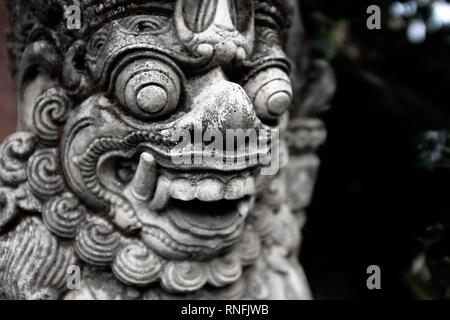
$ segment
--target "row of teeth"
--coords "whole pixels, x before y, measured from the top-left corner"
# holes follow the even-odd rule
[[[169,192],[172,198],[184,201],[190,201],[196,199],[201,201],[208,202],[223,200],[236,200],[255,193],[255,181],[253,177],[236,177],[225,183],[218,179],[210,178],[204,179],[197,182],[191,180],[180,178],[173,180],[170,185]]]

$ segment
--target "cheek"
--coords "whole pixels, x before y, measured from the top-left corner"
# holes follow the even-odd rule
[[[64,128],[64,132],[61,143],[61,155],[64,174],[69,185],[87,204],[93,207],[98,207],[103,205],[98,196],[93,192],[98,172],[98,164],[101,159],[100,151],[106,148],[114,147],[110,141],[120,141],[121,137],[125,136],[128,129],[112,115],[115,115],[113,106],[108,106],[108,112],[100,110],[103,108],[99,103],[100,97],[94,96],[89,99],[71,113],[69,119]]]
[[[83,180],[82,174],[78,165],[78,160],[80,155],[83,154],[88,147],[88,142],[90,135],[90,129],[83,129],[77,132],[77,126],[69,130],[67,135],[63,138],[62,145],[62,150],[61,152],[64,172],[67,182],[72,190],[78,194],[82,200],[93,206],[98,206],[98,199],[89,192]]]
[[[122,193],[127,185],[131,182],[136,173],[139,162],[140,151],[136,148],[134,148],[128,151],[118,151],[107,154],[99,161],[97,168],[98,168],[97,173],[100,183],[115,193]]]

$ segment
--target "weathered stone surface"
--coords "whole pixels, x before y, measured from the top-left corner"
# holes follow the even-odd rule
[[[297,257],[305,208],[309,203],[319,162],[314,152],[327,136],[322,124],[315,116],[326,108],[334,89],[333,73],[324,61],[310,61],[305,53],[297,1],[285,0],[150,1],[130,0],[77,1],[83,14],[80,30],[68,30],[63,8],[73,4],[71,0],[12,0],[8,3],[11,14],[10,57],[16,86],[19,115],[18,132],[7,138],[0,147],[0,297],[15,299],[306,299],[311,298],[306,279]],[[252,149],[251,134],[230,150],[226,142],[230,130],[253,133],[259,148]],[[275,160],[278,167],[271,175],[264,175],[267,163],[249,161],[254,158]],[[74,285],[70,273],[74,266],[79,268],[81,277]],[[198,135],[204,139],[198,144],[194,140]],[[276,131],[277,135],[267,136],[263,133]],[[218,147],[209,152],[212,142]]]

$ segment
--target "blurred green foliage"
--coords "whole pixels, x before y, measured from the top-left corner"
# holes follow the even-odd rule
[[[431,129],[444,129],[450,127],[450,111],[448,107],[446,91],[450,88],[449,30],[445,28],[429,33],[426,40],[419,44],[410,43],[407,37],[408,23],[415,19],[428,19],[433,1],[423,6],[419,6],[416,15],[406,18],[395,18],[390,15],[390,7],[395,1],[358,0],[360,1],[342,0],[327,1],[323,0],[303,0],[304,19],[310,43],[310,49],[314,56],[330,59],[340,77],[351,76],[363,86],[368,86],[369,91],[377,94],[368,97],[365,107],[393,114],[406,125],[413,135]],[[366,20],[369,16],[366,12],[368,6],[374,4],[380,5],[382,14],[382,30],[369,30],[366,26]]]

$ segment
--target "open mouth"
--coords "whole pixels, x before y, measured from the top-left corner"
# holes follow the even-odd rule
[[[245,219],[250,211],[253,203],[253,197],[247,196],[242,199],[236,200],[223,200],[207,202],[196,199],[189,201],[170,199],[165,210],[156,216],[142,216],[143,211],[139,213],[143,222],[143,241],[151,248],[166,257],[177,259],[184,259],[188,257],[202,260],[211,258],[232,248],[237,242],[242,233]]]
[[[165,183],[159,183],[155,193],[156,197],[162,193],[161,189],[165,189],[168,194],[166,209],[163,214],[167,214],[170,220],[178,229],[204,237],[213,237],[231,235],[246,217],[251,209],[252,197],[255,193],[255,180],[250,171],[236,172],[232,174],[225,174],[217,172],[176,172],[163,169],[159,179]]]
[[[131,164],[126,164],[126,172],[123,165],[116,167],[116,177],[121,177],[124,186],[123,193],[129,200],[142,226],[142,236],[145,243],[150,247],[165,256],[172,257],[184,257],[184,253],[197,256],[208,257],[234,245],[243,231],[244,221],[252,209],[256,191],[254,169],[231,172],[201,170],[184,171],[165,168],[156,165],[154,158],[149,153],[141,153],[138,161]]]
[[[161,174],[156,188],[154,200],[150,202],[150,206],[157,206],[162,209],[156,214],[145,210],[136,211],[143,225],[143,241],[151,248],[166,257],[177,259],[183,259],[187,257],[198,259],[208,259],[215,256],[221,252],[226,251],[234,246],[242,233],[245,220],[252,208],[254,197],[246,194],[242,198],[229,200],[225,199],[225,193],[221,193],[222,199],[214,201],[203,201],[198,198],[205,199],[205,196],[191,190],[187,192],[196,195],[193,200],[181,200],[171,196],[171,182],[167,176]],[[190,188],[195,189],[195,180],[191,180]],[[219,199],[217,193],[214,198]]]
[[[214,236],[227,235],[233,233],[238,225],[245,219],[250,209],[250,196],[239,200],[222,200],[211,202],[204,202],[199,200],[195,200],[187,202],[176,200],[171,201],[170,209],[168,211],[168,215],[171,221],[180,229],[189,232],[193,232],[201,236]]]
[[[115,176],[119,184],[126,186],[141,200],[151,202],[150,207],[156,211],[160,211],[170,203],[173,211],[185,211],[188,216],[207,217],[213,215],[217,217],[224,216],[226,212],[236,212],[240,211],[240,215],[246,215],[246,202],[256,191],[254,170],[250,169],[232,172],[224,172],[207,170],[197,171],[176,170],[160,167],[156,168],[153,157],[147,153],[142,153],[140,157],[126,162],[120,162],[115,165]],[[211,219],[203,219],[209,224]]]

